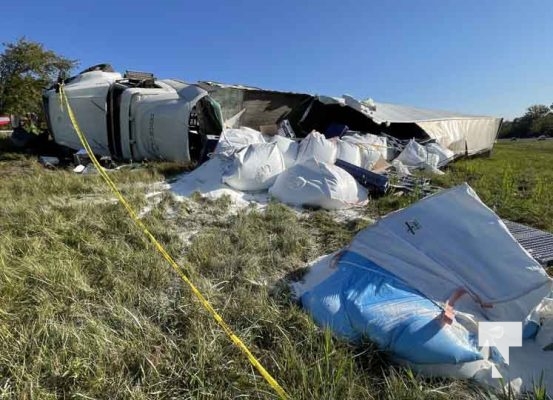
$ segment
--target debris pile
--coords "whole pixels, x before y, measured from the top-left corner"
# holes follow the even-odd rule
[[[439,169],[453,159],[453,153],[434,142],[428,142],[423,145],[412,139],[404,142],[397,140],[388,145],[389,137],[340,129],[338,134],[331,133],[326,135],[313,131],[302,140],[277,134],[268,135],[247,127],[224,129],[208,161],[196,170],[181,177],[173,186],[177,195],[188,196],[195,192],[212,198],[234,191],[233,197],[243,197],[238,192],[250,193],[249,199],[269,196],[294,206],[320,207],[328,209],[338,209],[366,204],[369,194],[383,194],[391,188],[410,191],[420,186],[422,193],[432,192],[429,179],[412,176],[412,172],[418,169],[441,173]]]
[[[415,169],[440,174],[440,169],[456,157],[471,156],[491,151],[501,123],[501,118],[469,115],[375,102],[371,99],[359,100],[347,95],[336,97],[269,90],[242,85],[232,85],[206,81],[190,83],[175,79],[157,79],[153,73],[127,71],[123,74],[115,71],[109,64],[100,64],[89,68],[70,78],[62,79],[43,93],[43,103],[48,128],[57,144],[78,150],[81,146],[72,122],[61,105],[60,94],[61,87],[94,153],[101,157],[109,157],[117,162],[166,160],[185,163],[208,164],[201,172],[190,175],[180,187],[212,195],[202,191],[206,169],[213,173],[217,191],[231,189],[236,192],[253,193],[265,192],[290,204],[336,208],[341,208],[365,203],[368,193],[383,193],[391,188],[407,191],[420,187],[422,193],[432,193],[429,182],[412,175]],[[77,168],[76,172],[87,171],[86,166]],[[251,195],[234,193],[235,197],[247,197]],[[197,176],[202,176],[197,183],[193,183]]]

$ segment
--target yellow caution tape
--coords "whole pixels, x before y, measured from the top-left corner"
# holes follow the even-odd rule
[[[60,102],[66,106],[69,118],[83,146],[87,152],[92,162],[106,183],[127,211],[134,222],[148,238],[159,252],[169,263],[174,270],[180,277],[190,288],[203,307],[208,311],[228,336],[233,343],[246,355],[249,361],[258,371],[267,382],[275,391],[281,399],[287,399],[288,395],[280,385],[262,365],[238,336],[232,330],[219,314],[191,281],[187,276],[183,270],[159,242],[150,232],[145,225],[139,218],[136,212],[117,188],[115,184],[100,164],[94,154],[86,138],[80,129],[67,97],[64,91],[63,84],[61,84],[59,90]]]

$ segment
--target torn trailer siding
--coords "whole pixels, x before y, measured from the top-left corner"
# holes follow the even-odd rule
[[[384,133],[402,140],[414,138],[419,140],[432,139],[441,145],[453,151],[456,156],[465,155],[470,156],[491,151],[498,134],[502,119],[494,117],[471,115],[438,110],[433,110],[393,104],[376,102],[371,99],[360,102],[345,94],[342,98],[323,96],[314,97],[311,103],[303,110],[294,110],[288,118],[292,121],[299,117],[297,123],[305,129],[311,128],[324,132],[331,122],[338,122],[346,124],[352,130],[375,133]]]
[[[224,121],[226,121],[244,110],[242,115],[239,118],[239,125],[259,130],[261,126],[274,125],[287,118],[293,110],[300,109],[303,104],[310,102],[313,96],[307,94],[267,90],[239,85],[228,85],[211,82],[200,82],[196,85],[207,91],[210,97],[216,101],[221,107]],[[301,130],[293,122],[292,127],[299,137],[305,137],[311,130],[306,132]]]

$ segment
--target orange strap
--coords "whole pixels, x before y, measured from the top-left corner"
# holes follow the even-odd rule
[[[460,298],[466,294],[470,294],[466,289],[461,287],[455,290],[451,295],[446,302],[441,316],[441,320],[447,324],[451,324],[455,318],[455,314],[454,305]],[[489,303],[484,303],[476,296],[471,294],[471,297],[483,308],[491,308],[494,306]]]

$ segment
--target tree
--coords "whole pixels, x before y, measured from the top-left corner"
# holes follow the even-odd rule
[[[529,106],[525,115],[530,118],[530,120],[534,121],[545,116],[546,115],[550,112],[550,108],[548,106],[540,104]]]
[[[548,135],[553,136],[553,104],[550,106],[540,104],[536,104],[527,108],[526,112],[522,117],[516,118],[512,121],[505,121],[502,125],[499,135],[499,137],[528,137],[542,135]]]
[[[553,114],[550,113],[534,121],[532,124],[531,130],[534,135],[544,135],[553,136]]]
[[[511,121],[503,121],[499,132],[498,135],[499,138],[505,138],[512,137],[513,135],[513,131],[512,133],[513,127],[513,122]]]
[[[0,114],[9,114],[24,115],[29,113],[42,114],[41,97],[43,89],[51,85],[60,73],[66,74],[77,65],[77,61],[66,58],[44,48],[41,43],[30,41],[23,37],[14,43],[3,43],[4,50],[0,57]]]

